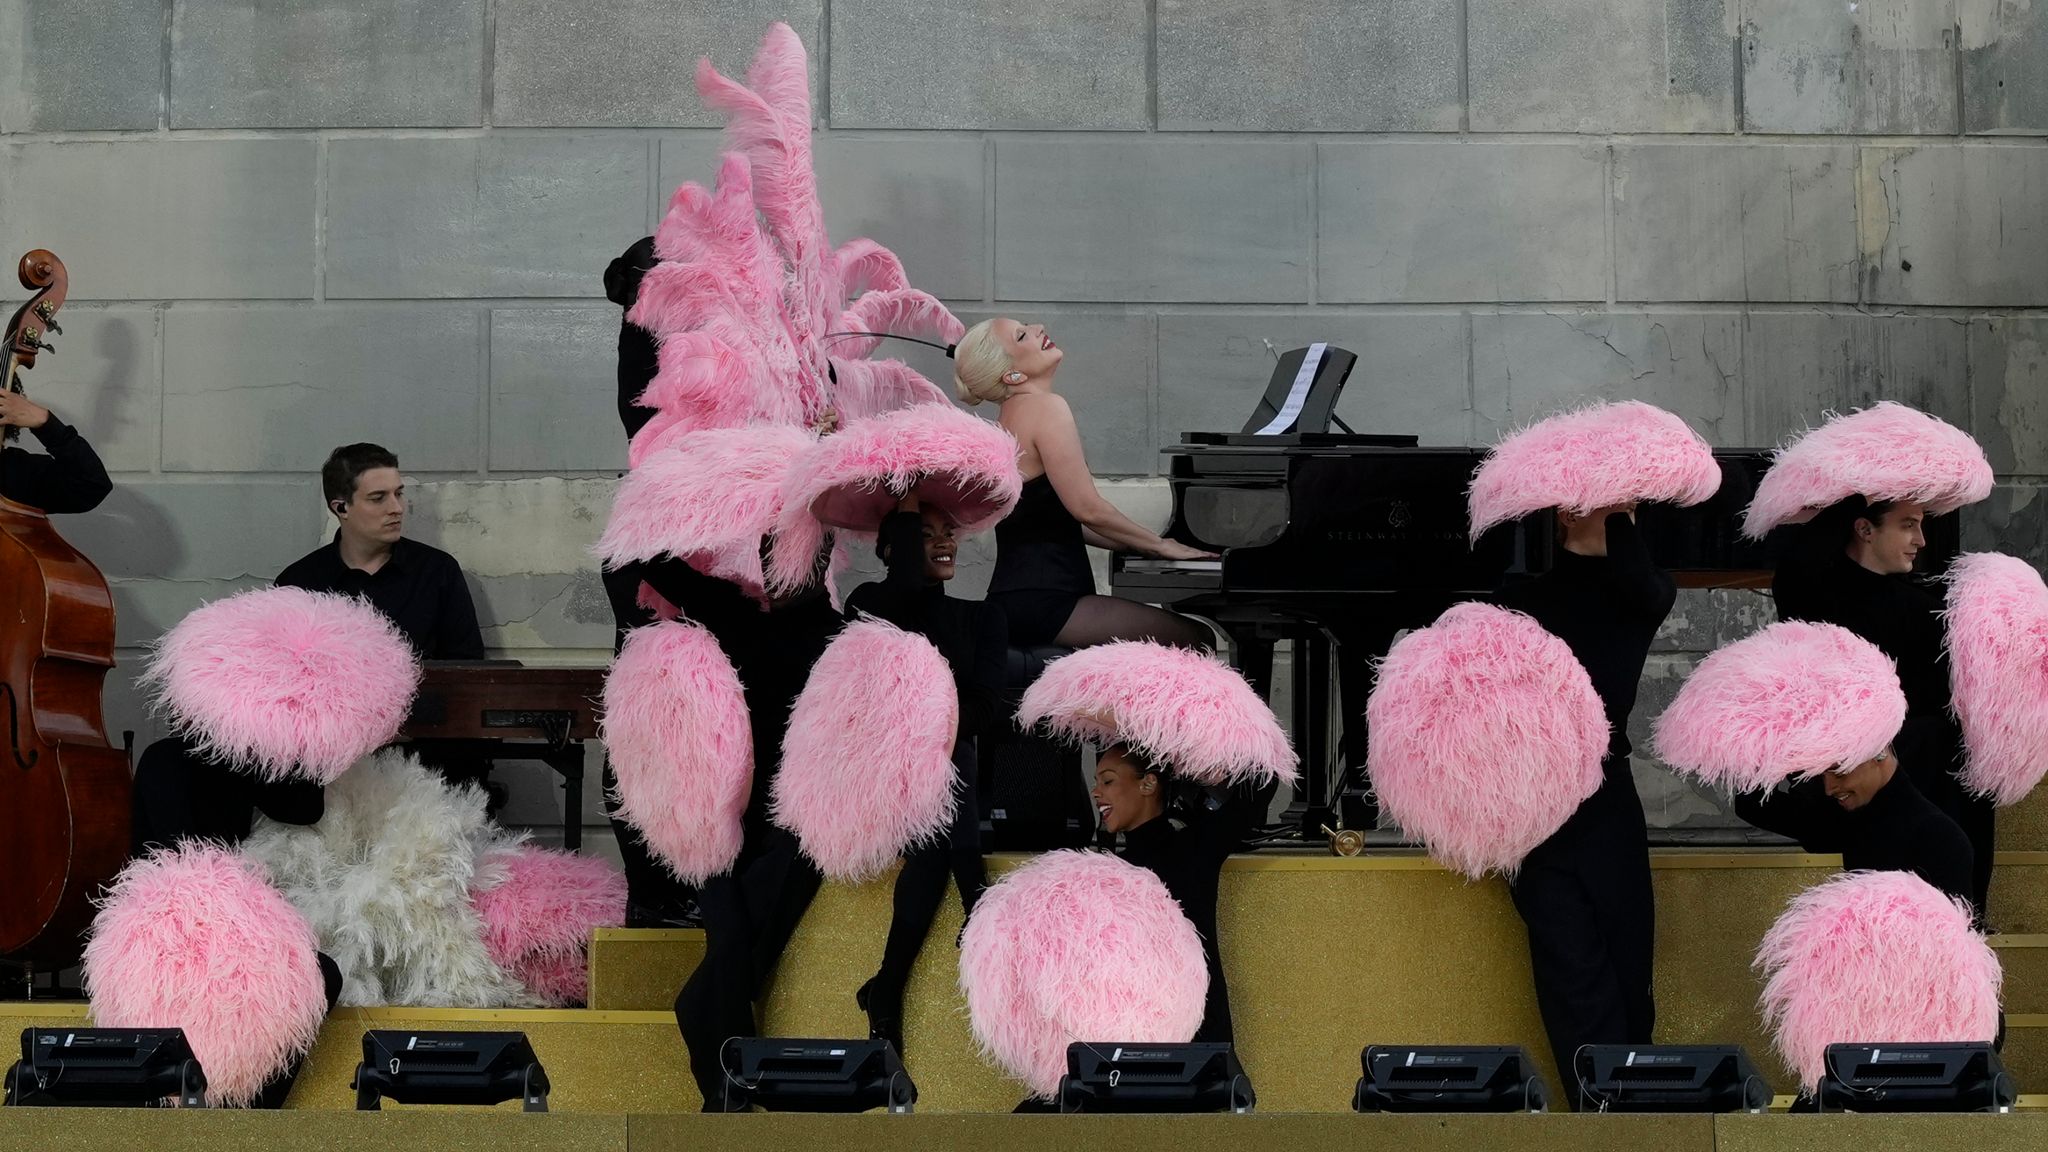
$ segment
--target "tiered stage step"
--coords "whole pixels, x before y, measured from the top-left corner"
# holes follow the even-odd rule
[[[1346,859],[1304,854],[1261,854],[1232,859],[1226,866],[1219,915],[1241,1056],[1255,1083],[1261,1112],[1334,1112],[1346,1110],[1366,1043],[1521,1043],[1559,1088],[1532,999],[1523,929],[1501,881],[1469,883],[1416,855]],[[703,952],[701,932],[616,929],[598,932],[591,956],[592,1006],[587,1010],[341,1009],[331,1018],[290,1102],[299,1109],[351,1109],[349,1083],[365,1028],[520,1028],[529,1034],[555,1085],[553,1107],[560,1112],[653,1113],[695,1110],[699,1104],[670,1008],[676,990]],[[1790,896],[1836,871],[1835,858],[1792,854],[1660,852],[1652,859],[1658,907],[1658,1040],[1665,1042],[1734,1042],[1746,1045],[1781,1094],[1796,1087],[1762,1034],[1750,961],[1759,937]],[[866,1027],[852,995],[876,965],[889,914],[891,877],[857,887],[828,885],[812,907],[770,991],[764,1024],[772,1035],[858,1036]],[[920,1089],[919,1112],[1007,1112],[1022,1093],[975,1054],[956,983],[958,907],[949,897],[912,979],[906,1006],[906,1062]],[[1992,897],[2009,1014],[2005,1056],[2024,1093],[2048,1093],[2048,851],[2002,854]],[[8,1035],[31,1023],[84,1024],[78,1005],[0,1005]],[[998,873],[1021,858],[997,857]],[[2022,1101],[2048,1107],[2048,1094]]]

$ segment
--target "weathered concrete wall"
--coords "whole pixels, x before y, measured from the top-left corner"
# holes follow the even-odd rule
[[[741,68],[769,19],[788,19],[813,49],[821,178],[834,235],[872,234],[967,317],[1023,312],[1059,332],[1093,464],[1135,505],[1160,506],[1156,449],[1185,429],[1235,426],[1282,349],[1328,338],[1362,353],[1343,411],[1354,426],[1472,445],[1582,396],[1640,396],[1682,411],[1720,445],[1770,444],[1830,408],[1891,396],[1924,405],[1980,435],[2002,474],[1997,496],[1967,514],[1968,542],[2048,561],[2048,7],[2025,0],[1233,0],[744,0],[0,0],[0,255],[47,245],[71,264],[70,332],[30,385],[94,439],[120,482],[104,511],[64,525],[116,584],[125,658],[200,601],[265,580],[328,531],[311,474],[333,443],[375,438],[398,450],[416,481],[415,532],[463,555],[493,643],[516,653],[601,658],[610,620],[586,554],[624,453],[611,405],[616,312],[601,300],[601,267],[653,223],[675,183],[713,174],[717,125],[689,83],[698,55]],[[1687,597],[1660,641],[1638,716],[1648,717],[1702,652],[1765,619],[1767,603],[1733,595]],[[1713,822],[1712,804],[1645,774],[1659,822]],[[123,669],[109,695],[114,724],[147,729]]]

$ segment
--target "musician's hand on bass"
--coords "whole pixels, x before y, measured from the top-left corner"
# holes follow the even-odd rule
[[[44,426],[50,418],[50,411],[21,394],[10,391],[0,390],[0,425],[34,429]]]

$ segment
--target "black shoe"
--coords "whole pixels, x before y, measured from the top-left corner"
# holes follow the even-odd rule
[[[625,926],[631,928],[701,928],[703,923],[702,913],[694,900],[687,900],[680,903],[665,903],[657,905],[646,905],[629,902],[625,919]]]
[[[892,991],[878,983],[879,975],[864,983],[856,992],[857,1005],[868,1015],[870,1026],[870,1039],[887,1040],[901,1057],[903,1050],[901,1010],[902,1006],[902,990],[898,988]]]

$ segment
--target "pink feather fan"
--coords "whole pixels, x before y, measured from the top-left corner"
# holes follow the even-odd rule
[[[266,879],[260,867],[216,844],[191,843],[129,862],[103,899],[83,959],[84,982],[94,1026],[119,1029],[182,1028],[206,1076],[209,1105],[244,1106],[292,1059],[310,1050],[327,1011],[325,984],[317,961],[315,936],[305,919]]]
[[[714,637],[698,624],[676,619],[631,631],[605,681],[601,735],[616,776],[620,818],[640,832],[650,849],[681,880],[695,885],[728,869],[738,855],[754,766],[749,715],[738,676]]]
[[[1738,792],[1769,788],[1788,778],[1805,778],[1838,768],[1851,768],[1881,754],[1903,725],[1907,703],[1892,662],[1878,647],[1837,625],[1783,620],[1711,654],[1696,668],[1655,726],[1656,754],[1673,767],[1713,787]]]
[[[813,437],[792,424],[757,424],[734,428],[711,428],[680,435],[634,467],[621,482],[605,530],[594,549],[612,568],[673,555],[706,575],[734,583],[758,599],[765,593],[761,541],[771,533],[782,506],[782,487],[793,461],[814,443]]]
[[[1017,720],[1026,727],[1044,725],[1057,735],[1076,742],[1129,743],[1182,777],[1205,785],[1228,785],[1248,780],[1293,782],[1297,776],[1297,757],[1271,710],[1237,672],[1213,657],[1199,652],[1148,642],[1124,641],[1082,649],[1050,662],[1022,698]]]
[[[294,777],[329,783],[364,756],[394,739],[409,712],[421,672],[409,643],[388,618],[365,601],[290,587],[275,587],[244,592],[197,608],[160,638],[141,681],[179,734],[193,741],[201,752],[273,781]]]
[[[1798,1073],[1803,1087],[1814,1088],[1824,1072],[1824,1050],[1831,1043],[1990,1042],[1997,1032],[2002,973],[1997,955],[1973,928],[1966,904],[1948,898],[1911,872],[1865,871],[1841,874],[1798,894],[1763,938],[1753,965],[1767,981],[1759,1004],[1783,1061]]]
[[[1981,446],[1965,432],[1930,415],[1887,400],[1846,415],[1831,415],[1821,427],[1804,433],[1779,450],[1746,513],[1743,532],[1756,539],[1783,524],[1805,522],[1818,511],[1856,494],[1875,501],[1908,501],[1926,505],[1930,514],[1941,515],[1989,496],[1995,477]]]
[[[2007,806],[2021,800],[2048,774],[2048,588],[2039,572],[2018,558],[1992,553],[1972,553],[1959,557],[1949,569],[1946,620],[1953,707],[1961,725],[1968,754],[1961,778],[1971,791]]]
[[[877,345],[873,338],[828,339],[829,333],[890,331],[940,341],[956,341],[965,328],[939,301],[910,287],[897,258],[872,241],[858,240],[834,250],[828,240],[813,171],[808,63],[802,43],[785,23],[771,26],[742,84],[700,61],[695,81],[703,101],[727,116],[727,145],[714,192],[689,183],[678,190],[655,238],[661,264],[647,274],[629,318],[654,333],[659,345],[656,375],[638,402],[657,411],[642,435],[657,439],[673,428],[691,430],[761,421],[818,427],[833,410],[846,422],[909,404],[944,400],[944,392],[898,361],[862,361]]]
[[[959,710],[954,678],[944,657],[922,636],[869,617],[848,625],[817,660],[791,714],[780,769],[773,782],[773,819],[797,836],[804,852],[829,879],[857,883],[885,870],[906,848],[944,833],[954,819],[956,771],[952,758]]]
[[[1209,978],[1199,935],[1157,875],[1103,852],[1064,850],[1043,854],[997,880],[979,899],[961,938],[960,986],[967,1003],[972,1033],[988,1061],[1027,1085],[1033,1096],[1051,1099],[1066,1068],[1066,1049],[1071,1042],[1185,1043],[1200,1029]]]
[[[1474,476],[1469,494],[1470,537],[1475,540],[1492,526],[1552,507],[1581,513],[1632,502],[1667,502],[1693,506],[1716,493],[1723,475],[1709,445],[1677,415],[1641,401],[1597,404],[1544,419],[1503,439],[1488,454]]]
[[[826,527],[873,533],[907,491],[946,512],[963,535],[986,531],[1011,510],[1022,491],[1015,439],[1000,426],[946,403],[917,405],[860,421],[815,442],[788,468],[769,576],[771,589],[793,589],[808,579]]]
[[[1450,607],[1435,623],[1401,638],[1382,661],[1366,708],[1371,740],[1366,763],[1372,784],[1387,812],[1441,864],[1475,879],[1493,871],[1512,875],[1526,855],[1554,833],[1600,785],[1610,729],[1588,674],[1565,643],[1524,614],[1484,604],[1466,603]]]
[[[483,925],[483,941],[492,960],[545,1002],[553,1006],[582,1005],[588,993],[587,953],[591,932],[598,927],[615,927],[624,924],[627,896],[624,876],[617,867],[602,859],[522,843],[504,856],[504,881],[488,889],[471,893],[471,902]]]

